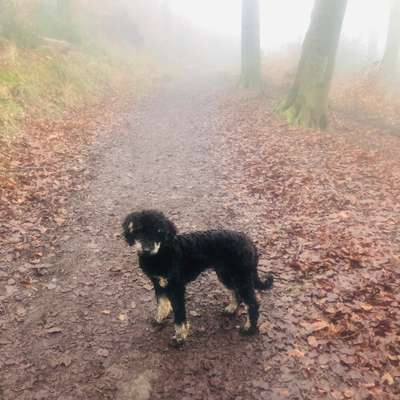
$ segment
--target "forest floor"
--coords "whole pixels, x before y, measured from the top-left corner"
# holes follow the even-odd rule
[[[0,400],[42,400],[253,399],[365,399],[398,399],[400,395],[400,137],[335,115],[329,132],[308,131],[286,126],[272,112],[275,96],[249,97],[232,91],[233,82],[208,77],[166,81],[155,91],[116,115],[104,113],[113,124],[96,125],[97,134],[93,142],[70,145],[91,122],[70,130],[62,151],[53,151],[53,157],[38,157],[46,147],[40,140],[22,144],[9,167],[13,173],[1,181],[0,318]],[[237,333],[241,317],[229,319],[220,315],[228,297],[212,272],[204,274],[188,289],[188,311],[193,329],[186,345],[178,350],[167,346],[174,329],[172,323],[160,331],[149,324],[156,305],[150,284],[138,270],[136,257],[120,238],[120,223],[127,212],[146,207],[161,209],[184,231],[222,227],[247,231],[260,249],[260,275],[272,270],[277,280],[273,290],[261,294],[260,334],[246,339]],[[73,128],[76,122],[73,116],[67,125]],[[47,144],[53,147],[51,135],[47,135]]]

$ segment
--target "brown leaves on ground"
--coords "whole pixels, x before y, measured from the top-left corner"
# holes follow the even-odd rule
[[[1,151],[6,155],[0,183],[5,206],[1,210],[3,243],[0,253],[9,265],[17,265],[11,276],[0,264],[0,277],[8,301],[0,306],[3,334],[0,343],[5,356],[0,362],[8,393],[21,393],[21,383],[26,381],[21,399],[32,398],[52,398],[48,391],[53,384],[55,398],[68,387],[73,395],[93,399],[116,397],[124,375],[131,380],[144,364],[159,372],[153,398],[244,399],[398,399],[400,394],[399,234],[399,137],[383,135],[369,128],[336,118],[334,129],[327,133],[304,131],[287,126],[274,116],[269,100],[230,97],[217,112],[201,112],[201,103],[187,104],[171,85],[169,95],[152,99],[149,112],[138,118],[135,144],[144,156],[141,171],[134,179],[125,181],[120,176],[131,167],[131,138],[124,136],[102,151],[111,152],[112,160],[118,159],[118,169],[111,163],[106,181],[93,179],[104,210],[88,225],[84,219],[85,207],[72,223],[68,204],[71,191],[83,190],[80,177],[85,171],[86,144],[94,132],[92,122],[108,126],[108,118],[115,116],[108,108],[101,119],[96,111],[66,116],[64,122],[32,124],[33,133],[16,145]],[[190,317],[197,319],[187,348],[178,353],[167,348],[171,330],[152,332],[145,319],[154,309],[153,296],[143,276],[132,270],[132,255],[122,252],[119,241],[109,241],[114,229],[106,215],[121,215],[132,203],[138,186],[154,190],[154,183],[145,184],[148,165],[161,155],[153,151],[155,135],[146,137],[155,121],[164,127],[160,148],[179,149],[185,157],[161,157],[162,169],[174,168],[168,178],[180,182],[180,199],[169,198],[170,182],[161,180],[156,192],[157,201],[176,213],[176,220],[192,230],[194,222],[216,227],[216,208],[224,209],[217,221],[221,226],[248,231],[260,250],[260,276],[272,269],[276,279],[274,290],[260,294],[260,335],[253,338],[239,338],[235,329],[236,320],[225,322],[216,316],[220,306],[219,285],[212,276],[205,276],[193,284]],[[58,243],[68,240],[76,230],[92,229],[83,235],[89,256],[84,258],[76,245],[72,248],[79,260],[66,275],[63,270],[71,265],[69,248],[56,252],[56,265],[40,262],[49,252],[53,234],[62,232],[67,222],[68,226]],[[202,124],[214,115],[210,124],[218,133],[219,147],[209,140],[212,134]],[[47,281],[57,268],[57,278],[43,285],[43,290],[36,292],[37,280]],[[22,301],[16,285],[32,289]],[[102,201],[107,197],[118,201],[123,190],[128,195],[122,203]],[[149,192],[144,190],[137,199],[148,205]],[[108,191],[108,182],[115,182],[115,191]],[[217,181],[207,186],[214,178],[211,169],[217,171]],[[174,124],[169,125],[172,115],[179,115]],[[94,228],[98,225],[105,227],[99,234]],[[193,116],[200,118],[193,130]],[[214,156],[208,152],[209,147],[217,150]],[[202,165],[213,166],[200,173]],[[210,96],[200,102],[209,105]],[[28,269],[29,277],[20,276]]]
[[[261,268],[265,265],[277,275],[274,301],[275,315],[283,315],[282,334],[274,334],[274,327],[267,334],[281,342],[289,335],[292,348],[287,354],[288,360],[295,359],[301,374],[314,380],[311,398],[362,399],[372,398],[393,399],[400,395],[400,310],[399,273],[400,238],[398,232],[400,224],[400,138],[350,120],[341,120],[337,115],[331,131],[326,132],[308,131],[284,125],[273,113],[271,101],[263,99],[236,98],[227,101],[223,108],[224,119],[220,127],[225,154],[225,166],[222,180],[229,198],[226,203],[232,214],[242,221],[242,229],[250,233],[257,243],[263,258]]]
[[[108,99],[107,103],[84,107],[70,111],[60,118],[52,120],[43,120],[29,116],[25,122],[25,133],[14,142],[0,141],[0,190],[1,204],[0,213],[2,245],[0,251],[1,258],[10,262],[21,258],[33,264],[39,264],[43,256],[51,251],[48,245],[51,234],[49,229],[63,226],[68,220],[68,212],[66,208],[71,193],[82,190],[82,178],[87,174],[85,163],[88,153],[88,146],[98,130],[107,131],[116,127],[122,121],[120,112],[133,100],[115,98],[113,102]]]
[[[381,75],[382,73],[379,68],[375,67],[362,76],[352,81],[350,85],[344,82],[335,86],[333,94],[333,102],[335,106],[342,111],[348,113],[350,112],[359,119],[366,119],[370,122],[383,124],[388,127],[390,126],[394,127],[399,123],[400,107],[399,93],[396,87],[389,88],[385,86]]]

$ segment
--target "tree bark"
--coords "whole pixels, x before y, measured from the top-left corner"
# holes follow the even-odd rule
[[[63,18],[68,21],[72,19],[72,9],[73,7],[72,0],[57,0],[57,8],[59,16]]]
[[[171,30],[171,18],[170,1],[168,0],[163,0],[162,7],[162,15],[164,27],[164,33],[167,35],[169,35]]]
[[[379,60],[378,53],[378,35],[376,31],[372,31],[370,34],[368,42],[367,55],[367,60],[369,63],[372,62],[376,62]]]
[[[259,0],[242,0],[242,62],[241,75],[239,83],[240,86],[247,89],[261,90],[262,86],[261,61],[260,34],[260,7]]]
[[[287,96],[279,105],[277,109],[278,113],[291,124],[295,124],[310,128],[324,129],[327,127],[328,97],[335,65],[335,60],[347,3],[347,0],[316,0],[313,11],[309,28],[304,40],[302,52],[295,80]]]
[[[398,73],[398,64],[400,49],[400,0],[392,0],[392,6],[386,44],[384,55],[382,59],[381,66],[381,70],[384,83],[388,85],[393,84],[397,77]]]

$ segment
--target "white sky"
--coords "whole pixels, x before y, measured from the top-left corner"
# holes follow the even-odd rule
[[[265,50],[275,50],[285,44],[302,39],[307,29],[309,22],[314,0],[260,0],[261,4],[262,45]],[[173,13],[191,22],[196,26],[209,32],[221,34],[238,38],[240,34],[241,0],[170,0]],[[348,0],[348,4],[343,29],[343,35],[347,38],[359,39],[367,44],[371,34],[375,32],[379,39],[379,43],[381,48],[385,40],[388,22],[388,13],[390,6],[390,0]]]

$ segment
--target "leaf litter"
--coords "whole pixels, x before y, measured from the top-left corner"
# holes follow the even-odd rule
[[[121,383],[145,367],[159,372],[152,395],[154,399],[185,397],[195,399],[257,399],[261,398],[320,399],[397,399],[400,393],[400,336],[399,283],[400,239],[398,235],[400,199],[399,138],[382,134],[336,116],[330,131],[322,133],[287,126],[273,115],[271,99],[242,97],[228,92],[220,103],[208,93],[198,107],[176,98],[176,94],[151,99],[137,119],[135,144],[141,151],[145,165],[154,161],[154,148],[145,136],[154,131],[151,119],[166,118],[157,128],[188,135],[185,140],[169,136],[161,146],[181,149],[175,167],[184,165],[187,172],[175,180],[172,199],[168,183],[154,194],[151,182],[139,203],[163,204],[184,230],[222,226],[248,231],[260,250],[260,272],[274,271],[277,283],[272,291],[261,295],[260,336],[243,341],[234,327],[239,323],[218,318],[222,293],[213,275],[203,277],[188,291],[194,330],[185,351],[173,352],[166,346],[171,330],[152,331],[146,319],[154,310],[154,298],[144,277],[132,270],[132,254],[122,251],[116,234],[118,218],[135,199],[137,182],[125,178],[127,169],[132,168],[131,140],[115,133],[116,125],[126,123],[118,112],[107,113],[101,131],[114,130],[114,140],[94,149],[103,152],[86,165],[91,134],[80,136],[97,119],[89,113],[80,123],[78,115],[66,119],[62,126],[40,121],[27,143],[22,140],[6,159],[1,180],[2,198],[6,205],[0,218],[7,220],[1,232],[6,239],[0,251],[6,263],[0,263],[0,283],[5,289],[0,307],[1,350],[0,371],[6,398],[56,398],[67,387],[76,388],[76,398],[101,399],[117,398]],[[83,209],[71,214],[70,197],[93,193],[87,187],[91,179],[98,187],[97,204],[104,205],[103,215],[93,217],[93,203],[74,200]],[[178,170],[170,169],[174,159],[157,154],[158,164],[170,175]],[[94,180],[93,167],[103,171],[106,180]],[[77,236],[78,245],[67,245]],[[96,245],[82,247],[82,240]],[[211,191],[210,182],[220,190]],[[120,189],[114,195],[111,185]],[[192,93],[192,86],[182,92]],[[202,167],[212,168],[214,175]],[[125,190],[128,198],[120,199]]]
[[[227,202],[232,211],[243,222],[243,230],[251,232],[261,250],[262,256],[275,274],[279,292],[274,296],[275,308],[286,310],[285,325],[291,327],[293,349],[287,355],[302,362],[298,372],[313,378],[314,386],[308,384],[307,398],[318,398],[317,394],[339,398],[380,398],[394,399],[400,395],[400,312],[399,271],[400,237],[397,230],[400,225],[400,138],[341,118],[340,114],[334,116],[334,121],[328,132],[310,131],[284,125],[271,111],[271,100],[237,96],[223,104],[221,113],[224,117],[219,126],[223,133],[221,141],[225,162],[221,179],[229,198]],[[317,382],[323,377],[332,383],[321,387]],[[343,129],[346,124],[352,127],[351,132]],[[278,340],[286,340],[277,334]]]

